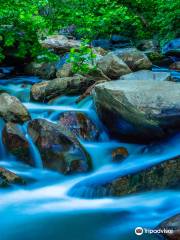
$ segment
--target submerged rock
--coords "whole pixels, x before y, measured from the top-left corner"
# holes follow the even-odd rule
[[[109,197],[116,196],[114,197],[135,193],[153,190],[172,188],[179,186],[180,173],[179,168],[180,170],[180,157],[178,157],[159,163],[153,166],[150,166],[144,169],[140,169],[139,171],[126,173],[125,175],[118,176],[117,172],[113,175],[109,173],[109,179],[108,177],[108,173],[93,177],[87,179],[77,184],[70,190],[69,195],[74,196],[85,198],[96,198]]]
[[[168,72],[155,72],[148,70],[142,70],[128,74],[124,75],[119,79],[124,80],[148,80],[146,81],[153,80],[162,81],[171,80],[171,74]]]
[[[53,36],[48,36],[45,40],[41,41],[41,45],[45,48],[52,49],[57,53],[59,54],[63,54],[67,52],[70,52],[70,49],[73,48],[78,49],[80,46],[81,42],[77,40],[69,39],[66,37],[62,35],[51,35]]]
[[[2,132],[2,139],[3,143],[6,147],[9,152],[14,155],[19,159],[17,160],[21,160],[28,164],[33,166],[34,164],[30,154],[29,148],[29,144],[24,134],[21,129],[17,124],[11,123],[6,123],[6,124]]]
[[[103,72],[106,75],[110,78],[112,79],[116,79],[123,75],[131,72],[130,68],[119,58],[114,54],[112,53],[108,53],[108,54],[101,58],[97,63],[98,68],[100,68]]]
[[[25,73],[32,75],[35,75],[41,77],[43,79],[52,79],[56,77],[56,70],[55,63],[41,63],[33,62],[26,66],[25,71]]]
[[[75,95],[82,94],[87,88],[93,84],[94,84],[95,80],[92,78],[87,78],[83,76],[79,75],[76,75],[72,77],[57,78],[53,80],[39,83],[33,85],[31,89],[31,96],[32,100],[46,102],[56,97],[66,95]]]
[[[29,123],[28,127],[28,131],[33,140],[35,144],[38,148],[41,155],[44,167],[61,172],[65,174],[74,173],[85,172],[89,170],[91,166],[90,158],[87,152],[83,148],[78,140],[70,133],[65,129],[64,129],[59,125],[48,121],[43,119],[35,119]]]
[[[66,112],[62,114],[61,113],[59,120],[60,125],[71,131],[74,135],[84,140],[89,141],[95,141],[99,140],[100,134],[100,133],[97,127],[84,113],[78,112]]]
[[[17,98],[6,93],[2,93],[1,95],[0,93],[0,117],[2,117],[4,121],[9,122],[22,123],[27,121],[30,120],[30,116],[27,110],[24,106]]]
[[[0,187],[7,187],[13,184],[25,184],[25,181],[20,177],[14,173],[4,168],[0,167]]]
[[[161,234],[166,238],[164,239],[172,240],[176,240],[180,239],[180,214],[178,214],[174,216],[167,219],[161,223],[156,227],[157,230],[162,229],[160,230],[164,230],[164,229],[168,231],[169,229],[169,232],[163,233]]]
[[[148,58],[144,53],[140,51],[135,48],[126,48],[122,49],[119,49],[115,51],[114,50],[114,54],[124,61],[132,71],[136,71],[144,69],[150,69],[152,65],[151,61]]]
[[[115,149],[112,151],[112,158],[113,162],[120,162],[126,158],[126,156],[127,158],[129,154],[127,149],[123,147],[119,147]]]
[[[168,81],[156,81],[152,80],[148,81],[134,80],[135,81],[127,80],[119,80],[117,81],[113,81],[100,84],[96,86],[93,95],[98,114],[100,118],[107,127],[112,136],[132,142],[146,142],[162,138],[180,129],[180,84]]]

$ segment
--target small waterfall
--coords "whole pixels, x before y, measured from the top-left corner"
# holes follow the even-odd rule
[[[30,150],[30,152],[36,167],[39,168],[43,168],[43,164],[42,161],[41,156],[38,149],[37,148],[32,139],[27,132],[26,137],[27,141],[28,139]]]

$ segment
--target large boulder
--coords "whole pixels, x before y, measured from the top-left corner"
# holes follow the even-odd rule
[[[160,233],[166,238],[164,239],[171,240],[176,240],[180,239],[180,214],[178,214],[176,215],[171,217],[165,220],[156,227],[157,231],[160,230],[164,231],[163,230],[165,229],[166,231],[164,233]]]
[[[116,196],[114,197],[135,193],[154,190],[160,189],[175,188],[179,186],[180,172],[179,170],[180,166],[180,157],[175,157],[177,158],[167,160],[163,162],[147,167],[144,169],[140,169],[139,171],[131,172],[126,171],[126,174],[122,175],[122,172],[118,177],[118,171],[114,175],[109,173],[97,175],[93,177],[88,178],[85,180],[78,183],[69,191],[69,195],[74,196],[85,198],[96,198],[109,197]]]
[[[157,81],[151,80],[147,81],[139,80],[118,80],[104,83],[97,85],[93,94],[95,103],[99,116],[107,127],[112,136],[132,142],[146,142],[160,139],[180,129],[180,84],[178,83],[167,81]]]
[[[84,113],[78,112],[65,112],[60,115],[59,120],[60,125],[71,131],[74,135],[83,140],[90,141],[95,141],[99,140],[100,134],[100,132],[97,127],[92,121],[92,120],[87,117]]]
[[[51,35],[53,36],[49,36],[44,40],[40,42],[41,44],[44,48],[53,49],[55,53],[62,54],[67,53],[65,52],[70,52],[70,49],[73,48],[78,49],[80,46],[81,42],[77,40],[69,39],[66,37],[62,35]]]
[[[122,80],[148,80],[146,81],[153,80],[162,81],[171,80],[171,74],[168,72],[155,72],[148,70],[142,70],[128,74],[124,75],[121,77],[119,78]]]
[[[148,58],[144,53],[140,51],[135,48],[125,48],[123,49],[119,49],[115,51],[114,50],[114,54],[124,61],[129,67],[132,71],[136,71],[144,69],[150,69],[152,65],[151,61]]]
[[[39,83],[33,85],[31,89],[31,96],[32,100],[46,102],[56,97],[64,95],[76,95],[81,94],[89,87],[96,82],[93,78],[87,78],[83,76],[80,75],[76,75],[72,77],[57,78],[53,80]]]
[[[33,166],[34,165],[31,156],[29,148],[29,144],[20,126],[16,124],[12,123],[6,123],[6,124],[2,132],[2,139],[3,143],[6,147],[6,148],[11,154],[15,155],[18,159],[19,160],[21,160],[28,164]]]
[[[32,139],[40,152],[44,167],[61,172],[65,174],[73,173],[84,172],[88,171],[91,167],[89,155],[87,153],[83,148],[78,140],[70,133],[59,125],[48,121],[43,119],[35,119],[29,123],[28,127],[28,131]]]
[[[164,47],[162,49],[162,53],[168,56],[173,56],[180,57],[180,38],[176,38],[178,39],[171,40],[170,42],[166,43]]]
[[[43,79],[48,79],[46,80],[52,79],[56,77],[56,68],[55,63],[41,63],[33,62],[29,64],[28,64],[25,69],[25,73],[30,75],[34,75],[38,76]]]
[[[25,181],[20,177],[14,173],[4,168],[0,167],[0,187],[7,187],[12,185],[13,184],[25,184]]]
[[[108,77],[112,79],[116,79],[125,74],[127,74],[131,72],[130,68],[119,58],[114,54],[112,53],[113,52],[109,53],[100,59],[99,60],[97,63],[98,68],[102,70],[104,74],[108,76]]]
[[[0,96],[0,117],[2,117],[4,121],[9,122],[22,123],[27,121],[30,120],[30,116],[26,108],[25,107],[17,98],[6,93],[1,93]]]

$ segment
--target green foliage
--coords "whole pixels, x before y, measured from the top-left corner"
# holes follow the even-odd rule
[[[130,37],[134,39],[147,39],[157,35],[161,41],[165,39],[166,41],[175,37],[178,36],[178,16],[180,15],[179,4],[179,0],[132,0],[81,0],[49,0],[48,7],[46,5],[47,17],[51,23],[55,30],[67,26],[74,24],[77,28],[76,29],[78,36],[90,39],[94,39],[98,37],[107,37],[113,34],[119,34]]]
[[[12,56],[20,58],[24,58],[28,57],[35,58],[40,54],[40,55],[44,56],[45,59],[52,55],[41,48],[41,46],[38,39],[43,37],[44,33],[48,31],[48,26],[47,22],[45,18],[39,14],[40,9],[44,7],[48,2],[45,0],[1,0],[0,3],[0,60],[4,59],[4,54],[5,56],[9,50]]]
[[[104,0],[20,0],[0,0],[0,61],[2,61],[9,50],[15,57],[24,58],[28,57],[35,59],[38,55],[42,56],[38,59],[49,60],[54,60],[54,55],[42,49],[39,40],[50,33],[58,31],[64,27],[72,25],[76,26],[76,35],[81,38],[85,38],[91,40],[100,37],[109,37],[113,34],[120,34],[135,39],[144,39],[156,37],[160,40],[161,44],[180,35],[178,26],[180,13],[179,4],[179,0]]]
[[[88,45],[88,41],[83,41],[81,44],[80,48],[77,50],[73,48],[71,49],[69,58],[68,62],[72,64],[74,74],[75,73],[86,74],[95,69],[96,67],[94,63],[94,59],[96,58],[96,54],[93,53],[92,48]]]
[[[157,13],[154,17],[152,23],[152,25],[157,32],[160,40],[161,45],[172,39],[180,36],[179,19],[180,21],[180,5],[179,0],[158,0],[157,2],[156,9],[156,13]]]

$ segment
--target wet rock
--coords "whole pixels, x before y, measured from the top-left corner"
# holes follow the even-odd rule
[[[30,63],[30,64],[26,66],[25,71],[26,74],[38,76],[43,79],[48,79],[46,80],[52,79],[56,77],[56,70],[55,63],[41,63],[34,62]]]
[[[42,159],[44,168],[47,168],[58,171],[65,174],[77,173],[82,172],[86,172],[91,169],[91,165],[90,158],[88,154],[83,148],[78,140],[69,132],[65,129],[58,125],[43,119],[35,119],[29,123],[28,127],[28,131],[34,142],[38,148],[40,152]]]
[[[99,140],[100,134],[99,130],[98,129],[94,123],[83,113],[79,112],[66,112],[60,115],[59,121],[60,125],[71,131],[73,134],[81,139],[88,141],[95,141]]]
[[[95,83],[101,81],[110,81],[111,79],[107,76],[105,75],[101,69],[97,68],[93,69],[90,69],[92,70],[88,73],[84,75],[88,80],[92,82],[93,80],[94,82]]]
[[[14,173],[4,168],[0,167],[0,187],[7,187],[13,184],[25,184],[25,181],[20,177]]]
[[[179,38],[172,40],[166,44],[165,45],[162,50],[162,53],[168,56],[173,56],[180,57],[180,38]]]
[[[162,81],[171,80],[171,74],[168,72],[155,72],[148,70],[142,70],[128,74],[124,75],[119,79],[124,80],[148,80],[146,81],[153,80]]]
[[[116,79],[123,75],[131,72],[131,70],[129,68],[122,60],[112,53],[109,53],[103,57],[97,62],[98,68],[100,68],[103,72],[106,75],[110,78],[112,79]]]
[[[180,61],[176,62],[175,62],[170,65],[169,68],[173,70],[180,71]]]
[[[180,239],[180,214],[178,214],[176,215],[171,217],[162,222],[161,224],[156,227],[157,230],[161,229],[162,230],[167,230],[167,233],[163,233],[162,235],[166,238],[164,239],[171,240],[176,240]]]
[[[56,97],[66,95],[78,95],[83,93],[87,88],[93,84],[94,84],[95,80],[91,78],[87,78],[83,76],[79,75],[76,75],[72,77],[58,78],[57,78],[48,82],[47,81],[45,82],[34,84],[31,89],[31,99],[35,101],[39,101],[46,102]]]
[[[132,71],[136,71],[144,69],[150,69],[152,65],[151,61],[148,58],[144,53],[140,51],[135,48],[122,48],[124,49],[119,49],[115,51],[114,50],[114,54],[124,61]]]
[[[126,156],[127,158],[129,154],[126,148],[122,147],[119,147],[115,149],[112,151],[112,158],[113,162],[120,162],[126,158]]]
[[[175,188],[179,186],[180,173],[179,168],[180,170],[180,157],[178,157],[164,161],[153,166],[150,166],[135,172],[126,172],[126,174],[118,176],[118,173],[113,174],[109,173],[98,175],[94,177],[89,178],[77,184],[70,190],[69,195],[74,196],[85,198],[96,198],[109,197],[116,196],[114,197],[130,194],[147,191],[162,189]]]
[[[112,136],[132,142],[140,142],[145,143],[154,140],[160,139],[180,129],[180,84],[178,83],[167,81],[156,81],[152,80],[148,81],[136,80],[132,81],[130,80],[117,80],[96,85],[93,95],[98,114],[100,118],[107,127]]]
[[[6,123],[6,124],[2,132],[2,139],[3,143],[6,147],[7,150],[12,154],[18,158],[18,160],[21,160],[27,164],[31,165],[33,166],[34,164],[32,158],[31,160],[31,155],[29,149],[29,144],[20,126],[16,124],[12,123]]]
[[[67,52],[70,52],[70,49],[73,48],[78,49],[80,46],[81,42],[77,40],[69,39],[66,37],[62,35],[51,35],[53,36],[48,36],[45,40],[41,41],[41,45],[45,48],[52,49],[56,52],[54,53],[63,54]]]
[[[30,116],[27,110],[24,106],[17,98],[6,93],[1,93],[0,96],[0,117],[2,117],[4,121],[9,122],[22,123],[27,121],[30,120]]]

